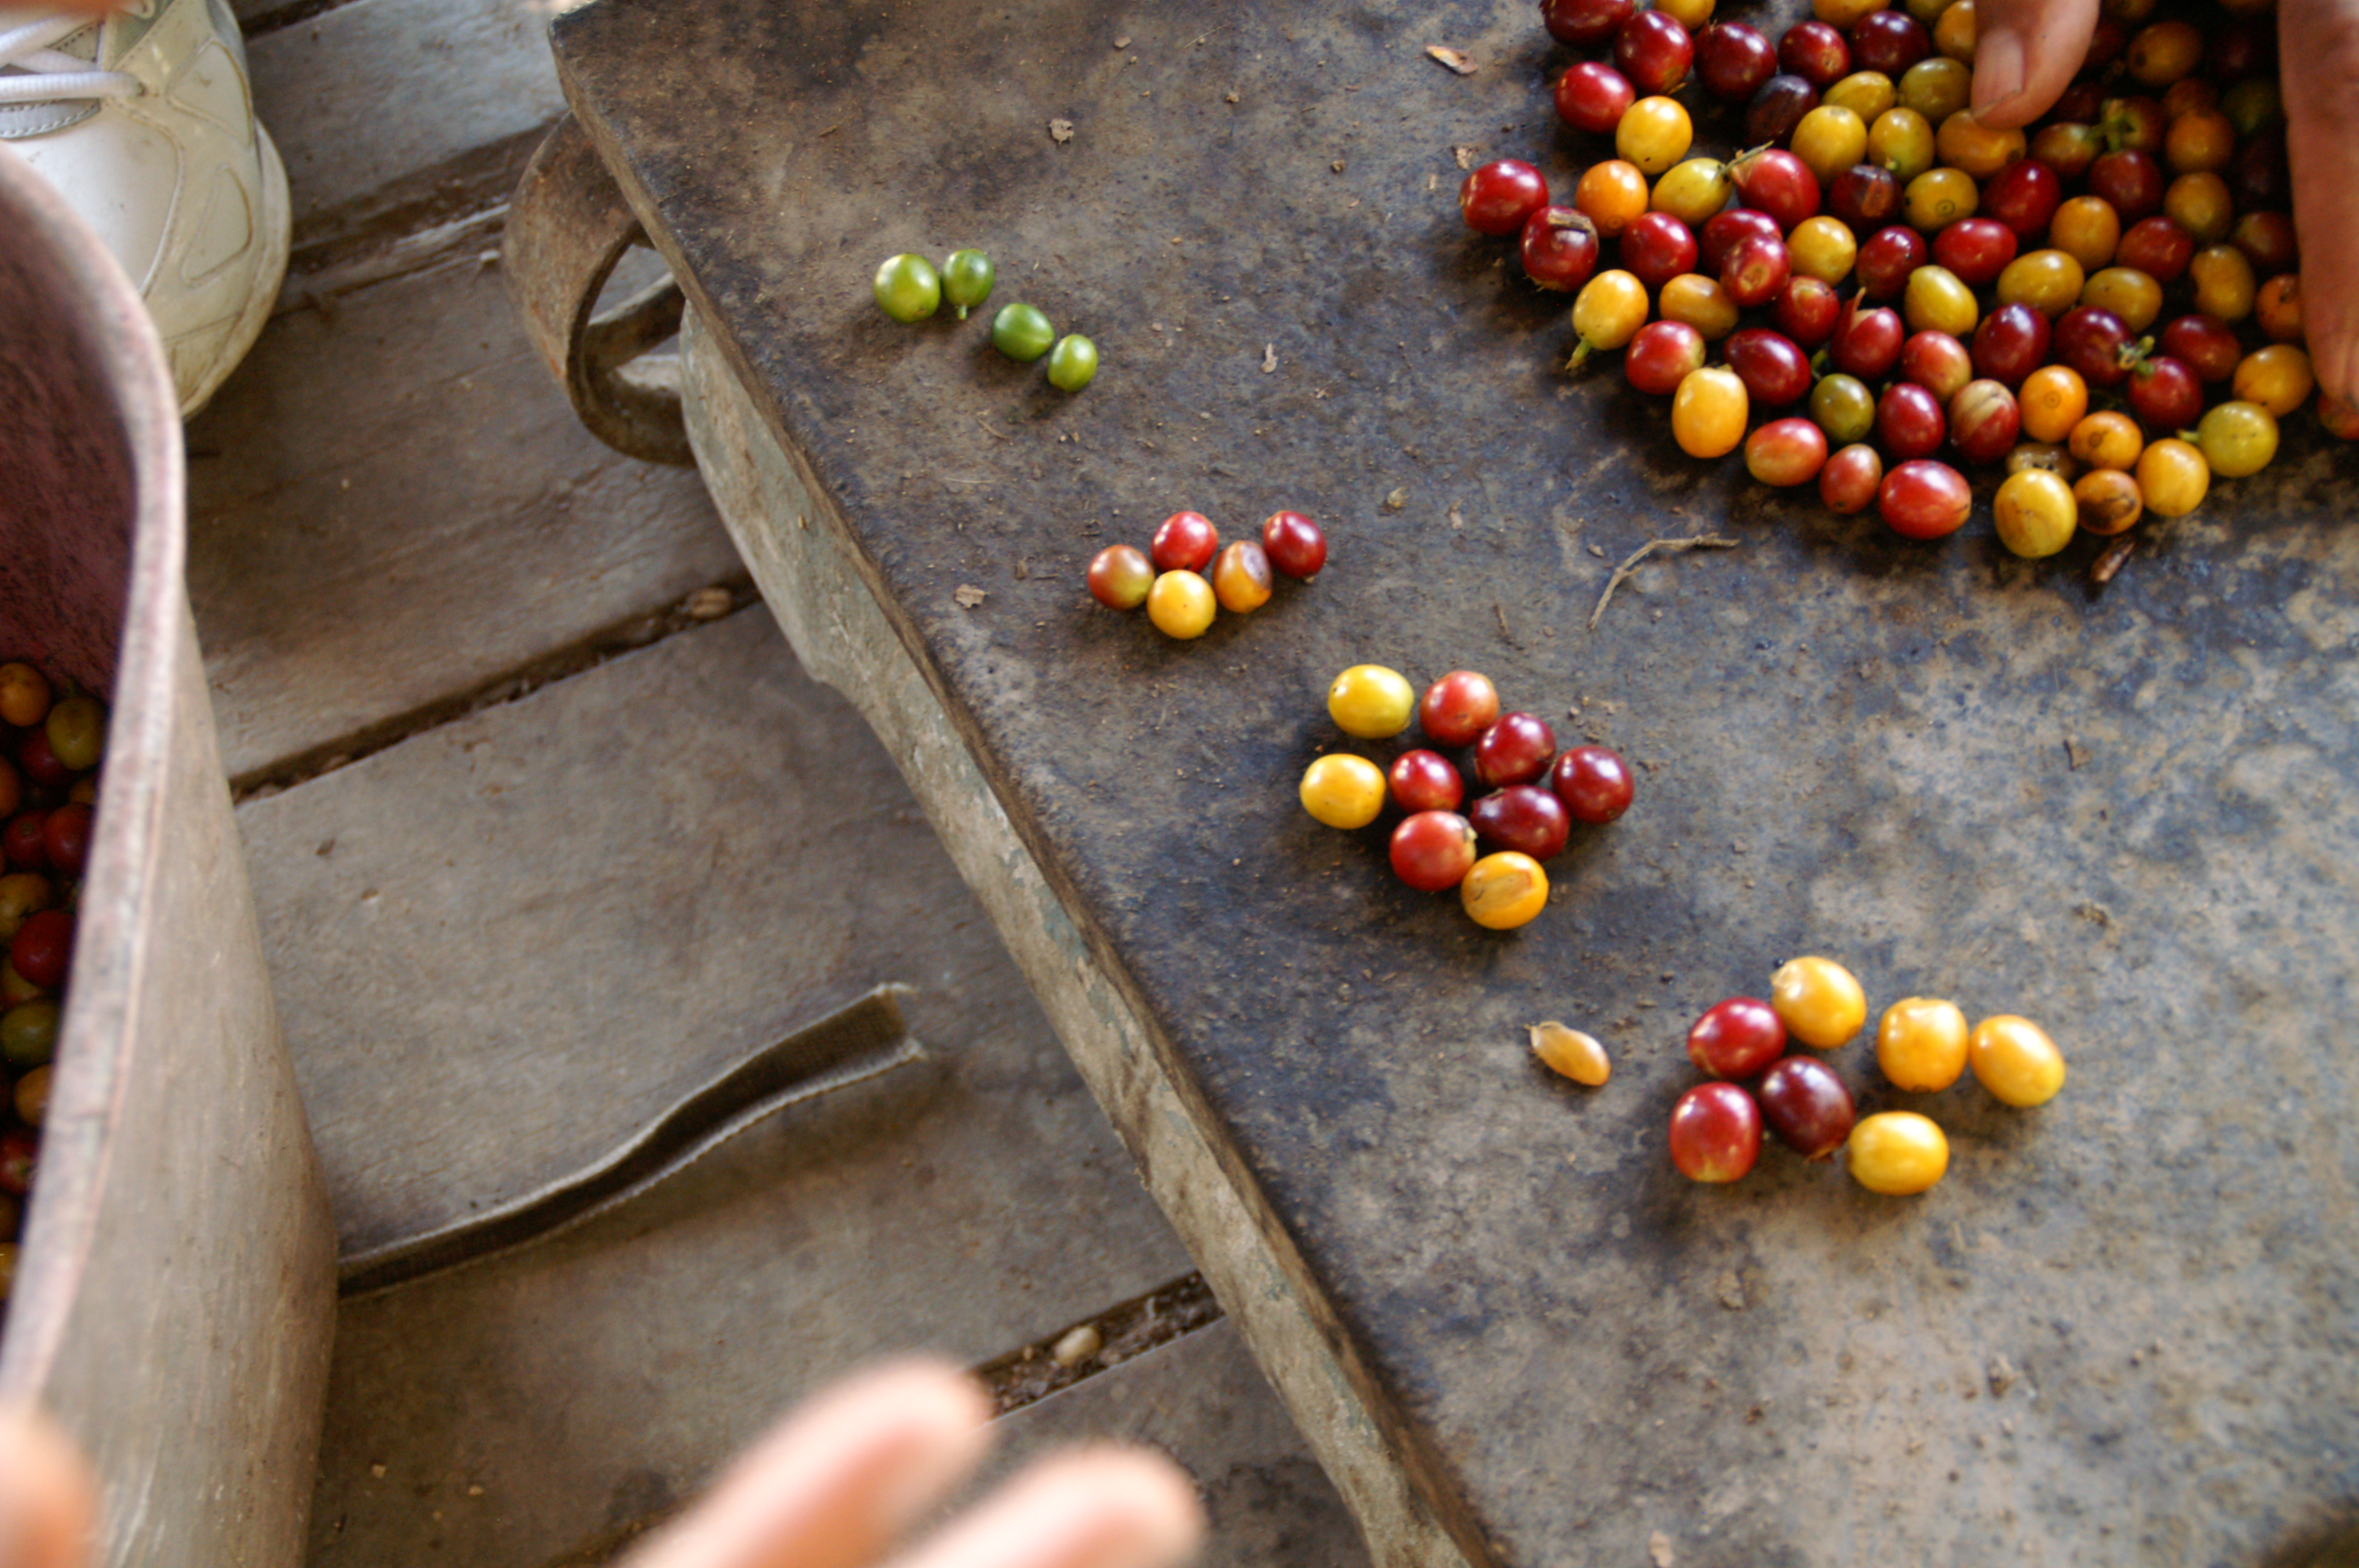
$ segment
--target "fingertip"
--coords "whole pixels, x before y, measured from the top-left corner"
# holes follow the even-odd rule
[[[1145,1450],[1103,1446],[1061,1452],[1038,1460],[904,1561],[901,1568],[1173,1568],[1192,1554],[1204,1530],[1203,1512],[1188,1476],[1168,1459]]]
[[[803,1464],[812,1440],[824,1449],[867,1448],[889,1458],[875,1482],[875,1506],[887,1532],[905,1528],[930,1509],[979,1461],[990,1440],[991,1399],[976,1380],[945,1360],[912,1357],[868,1368],[818,1395],[788,1429],[777,1457],[789,1464]]]
[[[820,1392],[777,1425],[736,1462],[706,1498],[658,1535],[633,1560],[644,1568],[771,1568],[789,1559],[803,1568],[846,1568],[871,1562],[894,1540],[936,1508],[977,1463],[990,1440],[990,1400],[976,1381],[945,1362],[912,1359],[866,1368]]]
[[[2340,3],[2282,5],[2279,16],[2282,89],[2295,221],[2300,238],[2300,294],[2310,354],[2318,386],[2321,417],[2348,430],[2350,404],[2359,396],[2359,215],[2347,198],[2359,178],[2359,106],[2351,94],[2347,63],[2359,56],[2359,16]]]
[[[961,1432],[986,1425],[994,1413],[990,1396],[974,1378],[949,1361],[931,1357],[913,1356],[885,1362],[855,1375],[821,1398],[826,1400],[840,1399],[849,1404],[888,1401],[945,1432]]]
[[[2010,26],[1985,31],[1977,42],[1973,68],[1971,106],[1976,121],[1988,128],[2007,129],[2034,116],[2027,113],[2017,119],[2008,117],[2023,99],[2026,78],[2026,54],[2023,36]]]
[[[2347,395],[2332,395],[2321,394],[2319,408],[2321,421],[2330,433],[2343,440],[2359,440],[2359,404]]]
[[[1180,1467],[1161,1454],[1142,1449],[1108,1447],[1082,1451],[1055,1463],[1070,1463],[1080,1468],[1126,1539],[1124,1555],[1107,1557],[1102,1568],[1158,1568],[1185,1560],[1199,1544],[1206,1524],[1201,1504],[1193,1482]]]
[[[2080,69],[2097,23],[2099,0],[1977,0],[1978,29],[1970,102],[1977,122],[1995,130],[2026,126],[2057,102]]]
[[[0,1568],[76,1568],[85,1558],[95,1519],[95,1498],[92,1480],[77,1450],[53,1424],[36,1411],[0,1411]]]
[[[854,1416],[908,1431],[937,1434],[956,1434],[985,1424],[992,1412],[988,1396],[974,1379],[949,1362],[927,1357],[908,1357],[869,1366],[819,1391],[798,1412],[797,1424],[841,1420]]]
[[[2347,425],[2354,422],[2355,390],[2353,374],[2354,345],[2345,338],[2328,338],[2314,329],[2305,348],[2310,358],[2321,417]]]

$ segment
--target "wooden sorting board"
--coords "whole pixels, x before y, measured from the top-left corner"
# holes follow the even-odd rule
[[[1310,8],[1254,4],[595,0],[554,30],[567,94],[675,270],[775,471],[771,511],[732,517],[776,603],[797,550],[834,550],[866,616],[981,779],[1052,908],[1000,916],[1066,936],[1141,1042],[1157,1093],[1112,1094],[1118,1034],[1050,1015],[1331,1468],[1378,1454],[1408,1495],[1341,1476],[1386,1561],[1767,1563],[2274,1562],[2346,1537],[2359,1513],[2359,1055],[2350,978],[2359,949],[2358,537],[2347,526],[2353,459],[2299,417],[2276,465],[2154,535],[2101,593],[2087,541],[2044,564],[2008,557],[1987,521],[1930,546],[1685,458],[1610,363],[1568,377],[1566,310],[1457,218],[1464,161],[1525,156],[1564,183],[1603,149],[1554,123],[1545,82],[1565,61],[1522,0]],[[1862,1041],[1831,1057],[1868,1108],[1921,1108],[1949,1130],[1951,1173],[1924,1197],[1886,1200],[1776,1149],[1733,1188],[1688,1184],[1663,1151],[1693,1014],[1805,951],[1841,958],[1881,1005],[1912,993],[2043,1020],[2071,1058],[2070,1087],[2040,1111],[2006,1109],[1969,1081],[1936,1096],[1893,1092]],[[1551,862],[1551,907],[1504,935],[1392,879],[1382,830],[1332,832],[1296,804],[1303,767],[1344,742],[1322,708],[1328,680],[1357,662],[1489,673],[1509,703],[1634,760],[1638,804]],[[1089,557],[1188,506],[1236,537],[1284,505],[1326,524],[1329,570],[1187,644],[1092,604],[1082,585]],[[996,258],[999,290],[1095,339],[1104,368],[1073,397],[989,349],[986,317],[895,325],[869,299],[881,259],[969,244]],[[1617,1062],[1603,1090],[1555,1081],[1528,1058],[1523,1026],[1554,1017],[1596,1032]],[[1643,563],[1590,626],[1610,572],[1649,539],[1735,540]],[[1207,1153],[1184,1173],[1158,1158],[1173,1117]]]

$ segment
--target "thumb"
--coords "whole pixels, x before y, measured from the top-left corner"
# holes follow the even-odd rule
[[[2281,0],[2279,14],[2282,89],[2296,219],[2301,254],[2301,300],[2308,343],[2322,399],[2351,399],[2359,395],[2359,210],[2348,198],[2359,186],[2359,102],[2354,102],[2354,84],[2359,81],[2359,0]]]
[[[1976,121],[1989,128],[2005,129],[2025,125],[2054,105],[2079,70],[2098,21],[2098,0],[1976,0],[1977,33],[1971,102]]]
[[[0,1411],[0,1568],[80,1568],[86,1559],[94,1509],[91,1485],[86,1469],[71,1444],[48,1421],[29,1411]]]

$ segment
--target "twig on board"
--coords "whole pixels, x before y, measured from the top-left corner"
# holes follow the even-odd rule
[[[1618,588],[1635,573],[1637,567],[1650,556],[1681,553],[1701,549],[1734,549],[1741,543],[1736,539],[1715,535],[1700,535],[1687,537],[1649,539],[1620,564],[1611,575],[1588,621],[1588,629],[1593,631]]]

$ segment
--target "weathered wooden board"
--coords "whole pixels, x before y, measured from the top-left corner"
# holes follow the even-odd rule
[[[308,310],[280,316],[266,328],[254,355],[190,427],[190,584],[231,777],[250,778],[323,748],[332,750],[741,570],[695,475],[627,461],[583,433],[516,324],[496,270],[486,266],[400,279],[346,296],[332,316]]]
[[[1113,1108],[1149,1190],[1186,1237],[1210,1286],[1248,1337],[1322,1464],[1354,1509],[1377,1563],[1441,1568],[1456,1556],[1397,1465],[1393,1449],[1335,1366],[1333,1330],[1289,1282],[1286,1260],[1261,1232],[1207,1134],[1158,1063],[1145,1022],[1059,903],[923,676],[897,636],[799,473],[766,431],[746,391],[732,377],[701,317],[691,311],[682,329],[684,406],[699,462],[766,600],[808,669],[855,699],[911,784],[962,874],[981,898],[1101,1104]]]
[[[1152,1446],[1174,1459],[1193,1476],[1206,1509],[1209,1531],[1196,1568],[1365,1568],[1369,1559],[1349,1515],[1254,1363],[1232,1321],[1223,1320],[1130,1359],[1003,1419],[982,1484],[986,1486],[1049,1451],[1079,1443],[1111,1442]]]
[[[317,1568],[421,1559],[501,1568],[582,1552],[660,1518],[699,1490],[728,1458],[794,1401],[875,1358],[920,1349],[976,1362],[1154,1285],[1180,1255],[1059,1054],[1038,1025],[944,1043],[937,1065],[876,1079],[789,1110],[642,1199],[547,1242],[480,1265],[344,1303],[340,1318],[309,1559]],[[1027,1005],[1012,975],[981,1000],[1014,1013]]]
[[[791,1400],[872,1357],[924,1346],[978,1361],[1184,1273],[1188,1264],[877,744],[840,700],[808,681],[758,610],[661,643],[241,809],[290,1037],[347,1241],[452,1218],[605,1152],[675,1086],[877,983],[896,980],[926,1061],[792,1109],[613,1215],[506,1258],[344,1304],[311,1545],[314,1562],[384,1563],[431,1547],[456,1563],[536,1563],[662,1511]]]
[[[345,1245],[378,1243],[541,1186],[610,1151],[688,1086],[882,983],[907,983],[910,1031],[936,1057],[894,1074],[893,1116],[935,1125],[955,1143],[926,1154],[939,1173],[983,1166],[951,1201],[990,1213],[989,1181],[1028,1181],[1018,1162],[991,1162],[989,1148],[1071,1149],[1077,1162],[1110,1146],[984,921],[923,826],[881,750],[843,704],[799,673],[767,619],[754,611],[667,641],[240,809],[285,1018]],[[1185,1271],[1127,1182],[1118,1224],[1138,1229],[1154,1281]]]
[[[2359,1517],[2359,1165],[2349,979],[2359,955],[2359,742],[2349,723],[2359,538],[2340,525],[2351,458],[2298,427],[2276,466],[2151,541],[2102,598],[2081,586],[2088,548],[2040,566],[2007,560],[1982,523],[1930,550],[1686,461],[1612,374],[1564,381],[1562,306],[1525,292],[1456,219],[1457,148],[1536,155],[1559,180],[1591,157],[1549,120],[1549,48],[1527,5],[1498,0],[1337,12],[1060,0],[1015,19],[964,5],[599,2],[559,24],[560,69],[815,503],[802,518],[840,544],[988,784],[1041,881],[1136,1018],[1066,1037],[1096,1083],[1127,1084],[1142,1040],[1168,1096],[1107,1098],[1126,1136],[1150,1148],[1149,1108],[1181,1107],[1360,1410],[1476,1563],[1637,1557],[1658,1532],[1681,1563],[1864,1560],[2259,1561],[2346,1537]],[[1920,989],[2048,1020],[2075,1062],[2072,1087],[2038,1114],[2005,1111],[1970,1085],[1930,1099],[1896,1095],[1854,1049],[1837,1060],[1870,1106],[1924,1105],[1950,1128],[1952,1172],[1927,1199],[1896,1204],[1778,1156],[1733,1191],[1690,1186],[1661,1155],[1687,1016],[1810,949],[1848,959],[1879,1001]],[[1338,838],[1300,816],[1293,782],[1337,737],[1318,699],[1337,669],[1365,658],[1424,677],[1479,665],[1516,703],[1621,743],[1643,764],[1640,808],[1558,861],[1548,915],[1504,938],[1391,881],[1379,833]],[[1184,647],[1087,605],[1078,581],[1090,551],[1189,504],[1235,530],[1283,503],[1327,521],[1338,549],[1326,577]],[[878,258],[963,243],[994,250],[1007,285],[1100,341],[1107,369],[1071,400],[984,349],[979,323],[894,327],[866,299]],[[1526,1057],[1521,1024],[1564,1014],[1603,1027],[1622,1065],[1596,1096],[1549,1083]],[[1712,528],[1742,546],[1643,572],[1592,636],[1582,630],[1613,562],[1645,539]],[[1439,41],[1484,63],[1462,79],[1424,56]]]
[[[298,235],[384,188],[553,121],[562,111],[545,33],[553,8],[540,0],[355,0],[250,39],[249,57],[257,112],[286,159]]]

